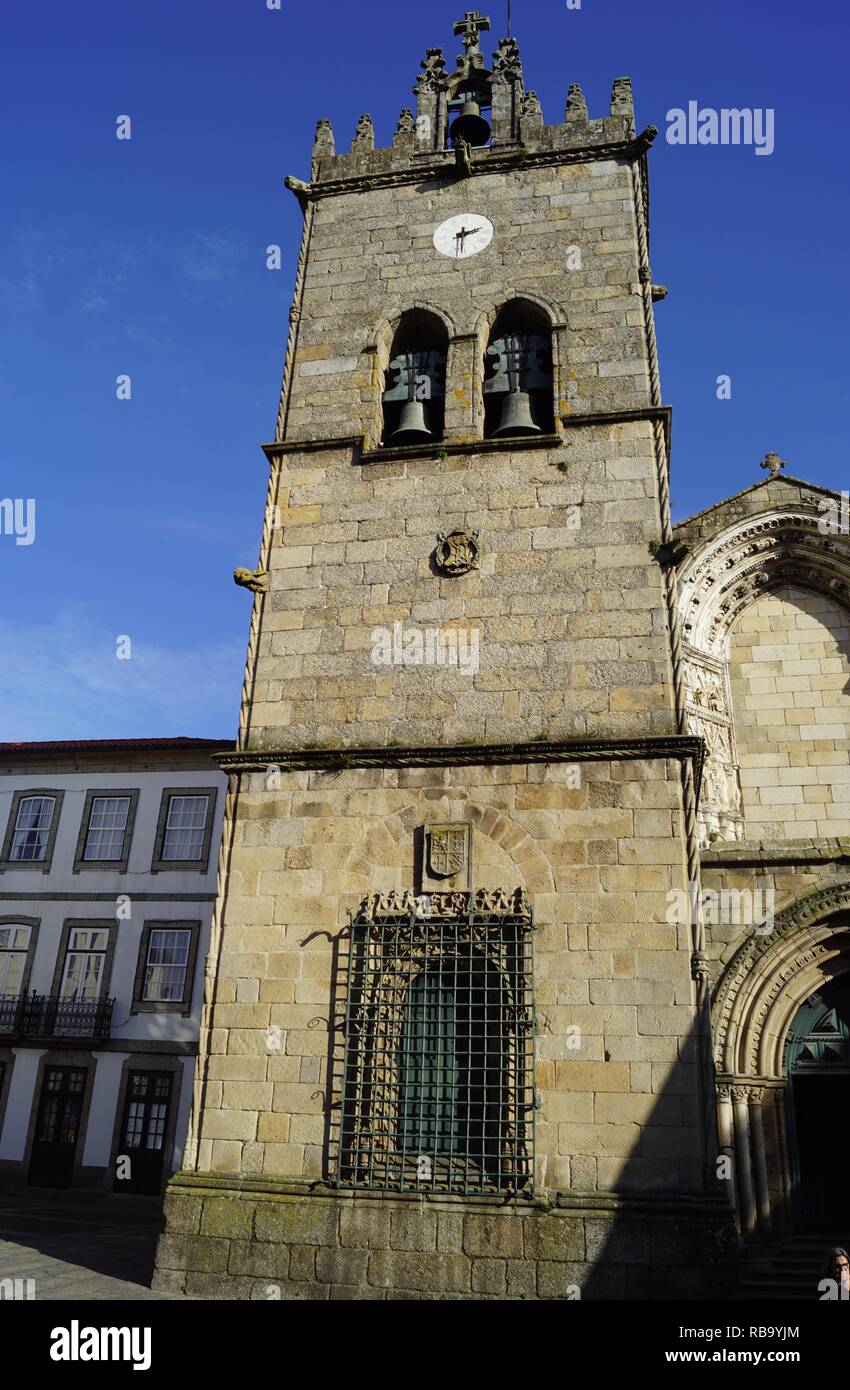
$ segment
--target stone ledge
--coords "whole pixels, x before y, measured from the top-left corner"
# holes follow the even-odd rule
[[[360,747],[320,749],[302,749],[223,750],[212,755],[224,771],[232,772],[265,771],[271,763],[285,770],[335,770],[357,768],[487,766],[495,764],[547,763],[597,761],[678,759],[694,761],[697,788],[699,784],[704,750],[703,740],[697,736],[672,734],[666,735],[604,739],[581,738],[498,744],[472,744],[408,747]]]
[[[459,1299],[550,1299],[626,1297],[700,1297],[710,1291],[731,1294],[736,1274],[723,1250],[730,1251],[730,1217],[724,1202],[713,1199],[570,1193],[557,1194],[557,1204],[441,1196],[425,1202],[418,1194],[356,1193],[309,1187],[308,1183],[182,1173],[171,1180],[166,1198],[167,1229],[160,1241],[154,1287],[201,1298],[314,1300]]]
[[[799,841],[760,841],[731,843],[722,847],[700,851],[702,867],[740,867],[763,864],[802,864],[824,862],[850,862],[850,840],[839,838],[803,839]]]

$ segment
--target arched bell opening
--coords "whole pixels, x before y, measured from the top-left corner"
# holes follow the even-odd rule
[[[485,418],[485,436],[493,438],[530,436],[554,431],[552,352],[551,326],[545,311],[528,300],[516,299],[503,306],[494,321],[485,355],[484,390]]]
[[[382,441],[384,445],[422,444],[443,439],[444,429],[445,380],[448,343],[446,328],[437,316],[425,310],[415,309],[403,314],[393,338],[383,397],[383,428]]]
[[[463,140],[472,148],[483,148],[490,144],[491,136],[490,120],[492,105],[491,87],[486,72],[472,70],[458,81],[447,104],[447,119],[446,148],[456,148]]]

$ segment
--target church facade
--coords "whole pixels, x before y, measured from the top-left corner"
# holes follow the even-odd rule
[[[608,114],[591,118],[579,86],[570,87],[563,121],[547,125],[511,38],[483,54],[488,21],[471,12],[454,27],[464,46],[453,72],[432,48],[389,148],[376,148],[370,117],[360,117],[350,152],[337,154],[328,122],[318,123],[310,181],[286,180],[305,214],[301,244],[258,570],[236,577],[255,592],[238,745],[219,759],[230,776],[194,1103],[184,1167],[170,1182],[155,1287],[229,1298],[641,1298],[735,1296],[739,1252],[824,1217],[832,1199],[812,1167],[812,1127],[823,1066],[796,1119],[793,1069],[831,1046],[842,1068],[841,915],[850,886],[841,795],[846,782],[846,538],[821,534],[823,490],[784,477],[777,458],[750,490],[674,528],[669,503],[670,412],[660,394],[649,250],[647,157],[656,129],[636,130],[629,80],[615,80]]]

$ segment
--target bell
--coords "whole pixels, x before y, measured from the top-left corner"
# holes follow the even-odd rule
[[[463,104],[459,114],[450,126],[449,135],[452,143],[456,144],[462,139],[468,142],[470,146],[475,147],[486,145],[490,137],[491,129],[489,123],[481,116],[479,104],[473,100],[466,100]]]
[[[432,433],[426,422],[424,401],[419,400],[408,400],[403,406],[400,415],[398,427],[391,436],[392,440],[397,443],[414,443],[431,437]]]
[[[503,404],[498,428],[494,432],[494,437],[505,435],[519,435],[541,433],[540,428],[532,418],[529,394],[525,391],[515,390],[506,394]]]

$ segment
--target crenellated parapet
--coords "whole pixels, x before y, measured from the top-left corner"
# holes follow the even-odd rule
[[[489,64],[480,47],[480,34],[490,28],[488,19],[471,13],[453,27],[463,40],[464,52],[457,56],[455,70],[450,73],[442,48],[428,48],[414,87],[415,110],[404,108],[390,144],[376,146],[371,117],[363,114],[357,123],[348,152],[337,154],[329,121],[319,121],[313,153],[313,184],[329,185],[341,180],[409,174],[418,177],[452,177],[460,167],[467,175],[500,170],[511,163],[564,152],[574,158],[584,149],[599,150],[634,140],[635,124],[630,78],[614,79],[608,113],[591,119],[581,87],[575,83],[569,87],[563,121],[547,123],[537,92],[526,91],[519,48],[515,38],[502,38],[495,47]],[[468,103],[473,102],[490,128],[487,142],[475,140],[458,154],[462,141],[452,134],[453,122]]]

